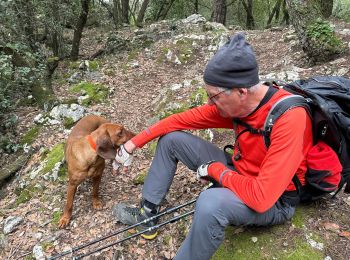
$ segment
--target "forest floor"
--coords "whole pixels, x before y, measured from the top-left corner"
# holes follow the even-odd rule
[[[114,176],[111,172],[111,165],[107,164],[100,188],[100,193],[104,202],[104,208],[98,212],[91,208],[91,183],[87,180],[78,189],[74,203],[73,216],[69,226],[61,231],[57,226],[57,218],[62,211],[65,202],[67,185],[66,181],[53,181],[42,179],[32,179],[41,191],[22,203],[18,203],[18,190],[24,178],[28,181],[34,166],[40,162],[41,148],[50,149],[59,143],[65,142],[68,133],[62,125],[42,127],[32,146],[37,151],[15,177],[3,186],[0,195],[0,227],[3,227],[5,219],[10,216],[20,216],[24,219],[15,231],[3,237],[3,247],[0,251],[0,259],[18,259],[23,257],[30,258],[34,246],[40,244],[47,256],[56,254],[83,244],[126,227],[112,219],[111,209],[114,204],[126,200],[138,205],[141,197],[142,185],[134,185],[134,177],[147,170],[152,160],[152,144],[136,151],[134,164],[130,173]],[[254,227],[244,228],[228,228],[226,238],[214,259],[326,259],[350,259],[350,196],[342,192],[334,199],[324,200],[299,207],[293,220],[277,227],[263,228]],[[106,56],[99,59],[98,71],[104,76],[94,81],[109,87],[110,92],[107,101],[89,107],[88,112],[101,114],[110,120],[124,125],[129,129],[137,133],[149,125],[156,114],[154,101],[165,88],[201,77],[206,63],[204,54],[199,53],[187,63],[179,65],[159,59],[162,48],[172,40],[161,40],[150,47],[148,51],[140,50],[131,57],[130,53]],[[297,67],[301,77],[330,73],[329,68],[349,67],[350,61],[349,54],[344,55],[334,63],[322,64],[310,67],[300,55],[300,50],[291,49],[290,42],[282,40],[284,36],[290,29],[277,29],[246,31],[249,41],[255,49],[260,67],[260,75],[277,74]],[[174,257],[190,226],[191,217],[161,228],[159,236],[150,242],[138,237],[92,255],[89,259],[170,259]],[[180,164],[171,188],[164,204],[164,208],[179,205],[196,197],[204,187],[197,181],[193,173]],[[92,54],[102,45],[95,39],[104,37],[103,32],[97,29],[87,29],[82,40],[81,61]],[[70,86],[63,74],[70,73],[69,63],[61,63],[55,74],[54,87],[58,97],[63,99],[73,95],[67,90]],[[34,107],[19,107],[16,112],[20,119],[17,131],[23,134],[33,127],[33,118],[42,111]],[[213,142],[221,147],[232,141],[232,135],[226,131],[213,130],[214,134]],[[187,100],[196,87],[191,86],[178,90],[174,100]],[[350,29],[350,25],[334,20],[337,27]],[[97,245],[101,246],[117,241],[115,237]],[[340,35],[345,42],[350,42],[349,35]],[[138,66],[129,66],[131,61],[137,61]],[[344,75],[350,78],[350,71]],[[73,255],[66,255],[67,260]],[[88,249],[98,248],[93,246]]]

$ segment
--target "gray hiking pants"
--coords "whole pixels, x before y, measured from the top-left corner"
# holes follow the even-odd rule
[[[192,225],[188,235],[178,251],[175,259],[183,260],[210,259],[224,239],[224,231],[226,226],[231,225],[239,226],[252,225],[256,225],[261,226],[279,224],[291,219],[295,211],[295,207],[277,201],[274,206],[264,213],[260,214],[247,207],[233,192],[226,188],[212,188],[202,192],[197,200]],[[157,205],[159,205],[166,195],[173,180],[178,161],[182,162],[190,169],[194,171],[202,164],[212,160],[219,161],[227,165],[226,158],[224,152],[212,144],[200,138],[185,132],[176,131],[168,134],[160,138],[156,151],[156,153],[143,187],[143,198]]]

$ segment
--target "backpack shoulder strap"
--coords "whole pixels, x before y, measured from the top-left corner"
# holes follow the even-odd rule
[[[283,98],[278,101],[273,105],[268,114],[264,124],[264,141],[267,148],[270,146],[270,136],[272,129],[273,126],[277,119],[287,111],[293,108],[298,107],[304,107],[308,112],[311,117],[311,112],[310,108],[308,104],[308,100],[303,97],[299,95],[291,95]]]

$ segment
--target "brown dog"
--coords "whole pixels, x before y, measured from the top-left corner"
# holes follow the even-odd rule
[[[73,128],[68,138],[65,148],[65,157],[68,167],[68,172],[69,180],[67,192],[67,200],[62,217],[59,222],[59,227],[64,228],[69,222],[72,215],[73,201],[78,185],[88,177],[92,178],[93,185],[92,196],[92,204],[94,209],[102,209],[102,203],[98,195],[99,186],[105,165],[105,159],[114,159],[118,148],[122,144],[133,137],[133,133],[127,130],[121,125],[109,123],[106,119],[95,115],[88,115],[80,120]]]

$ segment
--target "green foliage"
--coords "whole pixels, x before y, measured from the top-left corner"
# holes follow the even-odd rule
[[[346,22],[350,22],[350,1],[348,0],[334,0],[333,13],[332,11],[334,17],[340,18],[346,21]]]
[[[82,104],[87,106],[88,105],[98,103],[105,101],[108,95],[108,89],[102,85],[100,84],[96,84],[89,82],[82,82],[78,84],[71,87],[70,90],[74,93],[78,93],[87,94],[88,96],[87,98],[82,101]]]
[[[326,45],[327,49],[335,50],[335,51],[339,49],[339,51],[341,50],[342,46],[342,41],[338,38],[336,36],[333,30],[328,22],[321,19],[316,19],[318,20],[314,23],[309,25],[307,29],[307,33],[310,38],[316,43],[321,45],[324,46]]]

